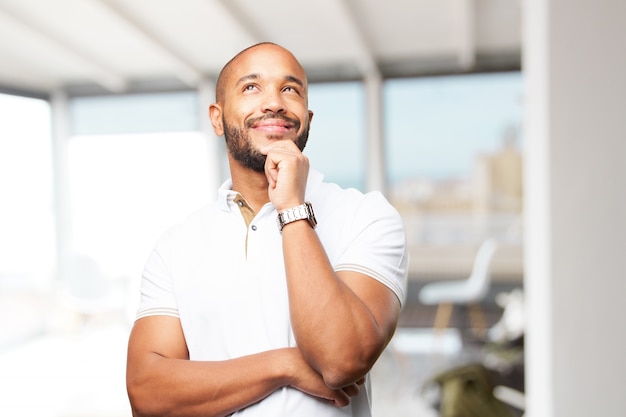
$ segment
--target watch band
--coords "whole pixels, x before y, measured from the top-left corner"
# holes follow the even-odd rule
[[[277,222],[279,230],[281,233],[284,226],[290,223],[301,220],[307,220],[313,229],[316,227],[317,223],[313,210],[312,206],[310,202],[305,202],[305,203],[289,209],[281,211],[277,216]]]

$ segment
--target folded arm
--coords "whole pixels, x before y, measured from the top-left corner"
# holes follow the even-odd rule
[[[349,384],[363,377],[371,368],[390,340],[395,330],[400,309],[400,303],[394,292],[378,281],[366,275],[351,271],[334,272],[315,230],[303,220],[286,225],[283,231],[283,247],[287,277],[292,325],[299,348],[307,360],[323,377],[328,386],[335,388]]]
[[[401,304],[394,292],[372,277],[353,271],[335,272],[315,230],[311,228],[307,221],[302,220],[289,223],[282,230],[282,242],[292,326],[298,346],[308,363],[321,374],[329,387],[338,388],[359,380],[369,371],[393,335],[397,322]],[[309,166],[308,158],[298,149],[293,141],[281,140],[261,149],[266,154],[265,173],[268,183],[268,197],[279,213],[302,204],[305,200]],[[363,238],[365,256],[377,256],[376,251],[384,257],[390,251],[405,250],[396,240],[395,247],[379,247],[376,242],[387,225],[393,228],[399,226],[394,218],[390,224],[381,218],[382,223],[375,228],[358,232]],[[358,252],[358,246],[351,249]]]
[[[281,387],[290,386],[339,406],[348,405],[349,397],[358,393],[358,387],[352,386],[343,390],[334,390],[327,387],[319,374],[308,365],[297,348],[278,349],[224,361],[190,361],[180,322],[177,318],[165,316],[153,316],[140,319],[135,324],[130,336],[127,363],[127,387],[134,417],[153,416],[225,416],[259,401]]]

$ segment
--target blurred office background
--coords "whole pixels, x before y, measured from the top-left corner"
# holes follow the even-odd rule
[[[228,176],[223,139],[214,137],[206,117],[207,106],[213,99],[215,78],[223,63],[245,46],[269,39],[292,50],[308,71],[311,80],[309,106],[315,113],[307,152],[313,166],[344,187],[383,191],[404,218],[411,259],[408,294],[396,336],[374,369],[374,415],[440,416],[445,391],[429,379],[469,364],[481,364],[499,390],[493,391],[513,415],[556,416],[619,415],[624,408],[621,353],[626,347],[626,332],[619,323],[626,286],[626,223],[621,216],[626,210],[626,30],[621,26],[626,8],[620,0],[581,4],[533,0],[366,1],[344,0],[283,3],[278,1],[0,0],[0,392],[0,414],[15,416],[131,416],[124,387],[125,346],[135,310],[143,264],[162,231],[198,207],[214,200],[214,189]]]

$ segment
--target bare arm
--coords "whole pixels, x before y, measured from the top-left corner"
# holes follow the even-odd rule
[[[135,324],[130,336],[127,363],[127,387],[134,417],[153,416],[225,416],[261,400],[279,388],[287,385],[340,406],[348,405],[350,395],[355,395],[359,391],[354,386],[349,390],[332,390],[325,385],[319,374],[306,363],[298,349],[288,348],[269,351],[225,361],[202,362],[189,360],[187,348],[179,320],[173,317],[155,316],[140,319]]]
[[[298,221],[286,225],[282,232],[284,257],[287,279],[292,326],[299,348],[308,362],[322,375],[328,386],[335,388],[352,383],[365,375],[373,365],[391,338],[396,326],[400,309],[400,302],[392,291],[375,279],[356,272],[334,272],[316,232],[304,221]],[[280,141],[263,149],[267,156],[265,172],[269,185],[268,192],[270,200],[279,212],[303,204],[309,166],[308,160],[291,141]]]
[[[334,273],[315,231],[304,220],[287,225],[283,230],[283,247],[285,258],[292,325],[300,350],[311,365],[323,375],[327,385],[334,388],[343,386],[360,378],[369,371],[393,335],[397,322],[400,309],[399,301],[393,292],[377,280],[357,272],[345,271]]]

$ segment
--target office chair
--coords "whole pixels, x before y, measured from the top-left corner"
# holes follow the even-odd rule
[[[434,327],[438,332],[448,327],[454,305],[467,305],[469,309],[471,326],[476,336],[483,336],[478,332],[484,332],[486,328],[482,311],[479,304],[485,297],[490,287],[491,280],[489,266],[498,246],[496,239],[486,239],[480,246],[475,257],[470,275],[466,280],[435,282],[424,285],[419,293],[419,301],[426,305],[438,305],[434,325]]]

